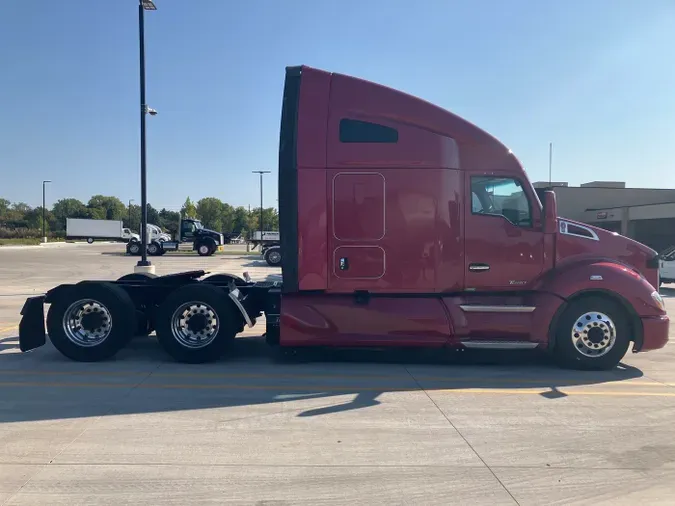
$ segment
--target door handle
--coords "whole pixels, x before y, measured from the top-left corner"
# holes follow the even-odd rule
[[[488,264],[482,263],[472,263],[470,264],[469,265],[469,271],[476,272],[485,272],[490,270],[490,266]]]

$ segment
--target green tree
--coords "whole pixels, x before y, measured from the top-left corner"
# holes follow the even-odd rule
[[[164,230],[165,230],[174,237],[175,237],[178,232],[178,229],[180,221],[180,213],[175,211],[170,211],[164,208],[159,212],[159,222],[156,224],[159,226]]]
[[[57,230],[65,230],[65,226],[67,218],[87,218],[91,215],[84,203],[77,199],[71,198],[65,198],[57,201],[54,205],[52,211],[53,219],[52,217],[53,228]]]
[[[152,205],[148,203],[147,206],[147,219],[149,224],[153,224],[162,227],[159,223],[160,219],[159,217],[159,213]]]
[[[99,195],[94,195],[88,202],[87,206],[90,211],[92,218],[96,219],[119,220],[123,220],[126,216],[127,208],[119,198],[115,197]]]
[[[212,197],[207,197],[199,200],[196,206],[197,216],[202,222],[205,228],[207,228],[221,232],[224,225],[222,221],[224,213],[224,208],[223,204],[219,199]]]
[[[124,221],[125,226],[138,233],[140,231],[141,213],[141,208],[139,205],[131,204],[127,209],[127,214]]]
[[[249,213],[247,209],[242,206],[233,209],[232,232],[236,234],[240,234],[248,229],[249,224],[248,221],[249,217]]]
[[[278,211],[274,208],[263,208],[263,230],[268,231],[279,231],[279,220]],[[249,219],[249,230],[258,231],[260,230],[260,208],[252,210]]]
[[[0,198],[0,218],[4,216],[8,211],[10,209],[11,203],[8,199]]]
[[[196,218],[197,214],[197,211],[195,206],[192,202],[189,195],[186,200],[181,209],[180,214],[185,218]]]
[[[42,231],[42,206],[30,210],[23,216],[26,221],[27,228]],[[50,230],[49,222],[53,220],[53,213],[46,209],[45,214],[45,231],[49,232]]]

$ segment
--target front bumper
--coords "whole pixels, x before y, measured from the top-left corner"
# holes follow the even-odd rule
[[[46,336],[44,318],[44,296],[31,297],[27,299],[21,311],[22,318],[19,325],[19,346],[21,351],[24,352],[43,346],[46,342]]]
[[[670,321],[668,315],[659,315],[661,316],[643,317],[641,318],[643,329],[643,339],[642,345],[638,351],[643,351],[654,350],[662,348],[666,345],[669,339],[670,325]]]

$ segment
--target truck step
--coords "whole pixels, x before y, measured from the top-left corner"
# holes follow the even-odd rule
[[[507,350],[530,349],[536,348],[539,344],[538,342],[524,341],[513,341],[503,340],[499,341],[493,340],[467,340],[460,342],[463,346],[469,349],[484,349]]]

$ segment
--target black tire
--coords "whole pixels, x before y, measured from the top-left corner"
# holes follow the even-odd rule
[[[157,277],[157,275],[152,273],[144,273],[133,273],[127,274],[119,278],[118,277],[118,281],[143,281],[149,278],[153,279]]]
[[[279,247],[273,247],[266,250],[263,256],[268,265],[275,267],[280,266],[282,258],[281,255],[281,251]]]
[[[194,246],[200,256],[211,256],[216,250],[217,246],[213,240],[206,240]]]
[[[126,249],[128,254],[132,256],[139,256],[141,251],[140,242],[136,241],[132,241],[127,244],[127,248]]]
[[[627,313],[622,307],[610,299],[599,296],[589,296],[572,301],[558,320],[555,336],[554,358],[561,367],[572,369],[589,370],[607,370],[616,367],[627,352],[632,336]]]
[[[151,256],[159,256],[161,255],[162,247],[160,243],[156,241],[152,241],[151,243],[147,245],[147,254]]]
[[[167,353],[177,361],[185,363],[203,363],[215,361],[224,355],[228,346],[237,334],[237,329],[241,327],[241,317],[224,290],[209,284],[197,283],[184,286],[170,293],[158,309],[155,324],[158,341]],[[205,344],[200,345],[194,337],[186,339],[185,335],[175,335],[173,325],[174,320],[178,321],[179,315],[173,316],[177,312],[184,313],[181,308],[189,305],[196,311],[195,316],[205,309],[207,318],[215,317],[217,324],[217,332],[204,336]],[[183,343],[191,340],[191,347]],[[190,322],[194,316],[185,321]],[[185,311],[191,310],[186,307]]]
[[[137,322],[134,304],[125,290],[110,283],[81,283],[72,287],[51,304],[47,317],[47,329],[50,340],[61,353],[70,359],[82,362],[91,362],[104,360],[112,357],[129,342],[136,332]],[[81,335],[83,329],[74,325],[65,325],[64,320],[67,314],[84,316],[83,317],[96,312],[101,320],[99,329],[108,326],[107,335],[98,342],[88,346],[77,343],[87,341]],[[82,303],[79,310],[72,308],[79,301],[91,301],[97,304],[99,309],[93,310],[96,305]],[[94,338],[89,342],[98,340]]]
[[[94,239],[92,238],[88,238],[87,241],[88,244],[92,244],[94,243]]]

